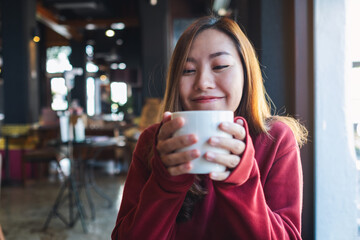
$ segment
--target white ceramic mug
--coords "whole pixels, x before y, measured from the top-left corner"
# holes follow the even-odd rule
[[[204,174],[212,172],[224,172],[226,169],[226,167],[222,165],[216,163],[210,162],[204,159],[204,154],[209,151],[219,153],[228,153],[230,152],[222,148],[216,148],[208,144],[210,137],[218,136],[219,137],[232,138],[231,135],[219,129],[219,124],[223,122],[233,122],[234,115],[232,111],[204,110],[199,111],[191,111],[173,112],[171,118],[173,119],[177,117],[181,117],[185,119],[185,123],[182,128],[175,132],[174,136],[178,136],[192,134],[196,134],[198,138],[198,142],[192,145],[179,150],[177,152],[181,152],[193,149],[198,149],[201,153],[199,158],[197,158],[192,161],[193,167],[190,173],[197,174]]]

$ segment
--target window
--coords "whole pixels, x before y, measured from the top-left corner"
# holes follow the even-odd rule
[[[48,75],[50,79],[50,84],[52,96],[52,100],[51,107],[54,111],[59,111],[68,109],[68,103],[67,99],[68,95],[68,87],[64,77],[63,76],[63,72],[72,70],[72,66],[69,61],[69,56],[71,53],[71,47],[67,46],[54,46],[56,47],[51,47],[47,49],[47,57],[46,68]]]
[[[93,77],[89,77],[88,79],[87,77],[87,82],[86,86],[87,92],[87,114],[90,116],[94,116],[95,114],[95,80]]]
[[[71,47],[67,46],[54,46],[56,47],[51,47],[47,49],[47,58],[46,69],[48,73],[63,73],[63,72],[72,70],[72,66],[70,63],[68,58],[71,53]]]
[[[57,78],[57,77],[50,79],[51,90],[52,96],[52,102],[51,107],[54,111],[65,110],[68,108],[68,103],[67,98],[68,90],[65,83],[65,79],[61,77]]]
[[[111,94],[111,98],[112,102],[117,103],[121,106],[125,104],[127,101],[127,84],[123,82],[113,82],[110,84]]]
[[[315,100],[315,197],[315,239],[359,239],[359,227],[358,220],[360,213],[356,206],[360,199],[356,187],[360,189],[359,178],[359,172],[356,167],[356,157],[354,145],[354,124],[358,107],[353,105],[352,91],[358,93],[357,86],[353,85],[354,73],[353,63],[360,55],[354,55],[355,51],[353,36],[360,30],[358,26],[359,20],[355,20],[359,15],[360,8],[357,0],[340,0],[336,1],[316,0],[314,4],[314,70],[315,82],[314,86]]]

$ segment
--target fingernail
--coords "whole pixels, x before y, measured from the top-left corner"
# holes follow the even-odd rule
[[[246,135],[246,131],[245,128],[242,128],[242,134],[245,138]]]
[[[229,125],[229,123],[228,122],[224,122],[221,124],[223,128],[227,128]]]
[[[210,139],[210,143],[211,145],[215,145],[215,144],[219,143],[219,139],[216,137],[211,137]]]
[[[189,135],[189,140],[192,142],[196,142],[197,140],[197,136],[193,134]]]
[[[189,162],[190,163],[185,164],[184,168],[187,170],[191,170],[192,166],[193,165]]]
[[[239,124],[243,125],[244,123],[245,122],[241,119],[238,119],[236,122]]]
[[[183,126],[185,123],[185,119],[181,117],[176,118],[178,119],[178,122],[180,126]]]
[[[210,161],[214,160],[215,158],[215,157],[214,153],[210,152],[207,152],[206,155],[206,159]]]
[[[191,155],[194,159],[195,158],[199,157],[199,155],[200,155],[198,150],[194,149],[196,150],[192,150]]]

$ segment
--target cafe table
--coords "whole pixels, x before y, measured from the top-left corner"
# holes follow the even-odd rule
[[[84,141],[78,142],[71,141],[67,142],[62,142],[58,140],[49,142],[54,146],[58,147],[70,160],[71,167],[70,174],[66,176],[60,171],[64,178],[65,179],[61,185],[59,192],[52,207],[44,225],[43,230],[47,229],[53,217],[58,217],[67,227],[73,227],[79,218],[82,225],[83,230],[86,234],[88,231],[85,219],[85,210],[83,202],[80,196],[81,189],[85,189],[85,194],[91,210],[91,218],[95,220],[95,207],[90,192],[92,188],[97,194],[108,202],[108,206],[111,207],[113,203],[112,199],[103,192],[101,188],[97,186],[93,172],[93,168],[91,164],[100,154],[104,149],[121,147],[119,148],[125,147],[125,137],[123,136],[114,137],[104,136],[94,136],[92,137],[86,137]],[[67,218],[60,211],[61,205],[68,200],[68,207],[69,213]],[[59,162],[57,167],[61,170]]]

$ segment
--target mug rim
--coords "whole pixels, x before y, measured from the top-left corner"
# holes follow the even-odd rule
[[[172,114],[185,114],[198,113],[203,112],[207,113],[214,112],[218,112],[216,113],[222,112],[226,113],[230,112],[234,114],[234,112],[230,110],[190,110],[188,111],[180,111],[172,112]]]

